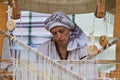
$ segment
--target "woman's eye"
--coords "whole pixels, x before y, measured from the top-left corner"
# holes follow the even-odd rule
[[[58,32],[53,32],[52,35],[56,35],[57,33]]]
[[[60,33],[62,33],[66,30],[64,29],[59,30]]]
[[[64,33],[65,31],[65,29],[61,29],[61,30],[54,32],[50,32],[53,34],[51,35],[56,35],[58,33]]]

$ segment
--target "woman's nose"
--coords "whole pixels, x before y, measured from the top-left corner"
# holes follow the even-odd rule
[[[57,35],[58,38],[61,38],[61,33],[58,32]]]

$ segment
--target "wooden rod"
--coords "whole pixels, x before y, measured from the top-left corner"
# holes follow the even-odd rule
[[[120,38],[120,0],[116,0],[116,3],[115,14],[114,27],[114,37],[116,37]],[[120,42],[116,44],[116,60],[120,60]],[[117,65],[117,70],[120,70],[120,65]]]
[[[66,64],[89,64],[87,63],[96,64],[120,64],[120,60],[94,60],[96,61],[88,60],[77,60],[79,61],[71,60],[66,60],[68,61],[64,60],[57,60],[57,62],[61,64],[61,63]]]
[[[0,3],[0,29],[4,31],[8,30],[7,29],[6,27],[7,17],[7,12],[6,12],[8,9],[8,5],[6,4]],[[2,54],[3,42],[4,36],[0,35],[0,60],[2,56]]]
[[[114,37],[116,38],[120,38],[120,0],[116,0],[115,14],[114,25]],[[116,66],[116,70],[112,71],[111,72],[110,77],[120,78],[120,64],[117,64]],[[116,60],[120,60],[120,43],[119,41],[116,45]]]

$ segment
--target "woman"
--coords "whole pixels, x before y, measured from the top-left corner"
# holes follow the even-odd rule
[[[76,23],[72,22],[72,20],[65,14],[61,12],[56,12],[51,15],[51,16],[46,19],[45,24],[45,29],[46,29],[52,34],[53,38],[46,42],[40,45],[40,47],[38,49],[39,52],[47,56],[56,60],[81,60],[83,58],[88,55],[87,52],[87,37],[84,33],[80,28],[80,27],[77,26]]]

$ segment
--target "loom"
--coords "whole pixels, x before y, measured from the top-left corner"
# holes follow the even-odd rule
[[[1,78],[5,78],[9,80],[9,79],[18,80],[94,80],[92,79],[98,80],[115,79],[108,76],[109,72],[106,72],[112,70],[110,69],[105,68],[109,66],[115,67],[115,64],[119,64],[120,62],[119,60],[99,60],[91,59],[90,60],[91,56],[87,56],[85,59],[78,61],[66,60],[68,61],[60,60],[54,60],[44,55],[27,45],[22,42],[16,38],[1,30],[0,29],[0,34],[1,34],[6,37],[11,41],[13,41],[14,45],[12,45],[10,49],[11,49],[12,53],[12,56],[10,60],[7,60],[1,61],[1,69],[4,71],[0,73],[1,77]],[[116,40],[120,41],[117,39],[113,41],[111,43],[115,42],[114,43],[115,45]],[[110,44],[109,47],[111,46]],[[103,67],[98,67],[101,66]],[[14,49],[13,47],[14,46]]]
[[[6,21],[7,21],[6,17],[7,17],[6,12],[9,4],[10,5],[12,4],[8,2],[10,2],[13,0],[7,0],[8,1],[6,5],[6,0],[1,0],[0,1],[0,23],[1,21],[0,28],[0,39],[1,43],[3,43],[3,38],[6,37],[9,41],[13,43],[13,44],[10,48],[12,56],[11,55],[11,59],[7,60],[1,60],[1,55],[3,54],[0,54],[0,80],[119,80],[119,68],[120,70],[119,63],[120,65],[119,57],[115,60],[98,60],[94,58],[98,55],[90,55],[88,56],[84,59],[80,61],[74,61],[70,60],[66,61],[60,61],[62,60],[56,61],[55,60],[48,58],[50,57],[45,56],[38,52],[34,49],[29,46],[28,46],[16,38],[10,35],[6,32],[7,30],[5,26],[6,26]],[[64,0],[49,0],[50,4],[47,3],[49,2],[42,0],[29,0],[31,2],[28,2],[28,0],[20,0],[17,2],[21,9],[30,10],[32,11],[50,13],[58,9],[60,9],[69,14],[86,13],[93,12],[94,7],[95,9],[95,4],[94,0],[87,0],[89,1],[82,0],[80,3],[79,0],[70,0],[72,1]],[[119,52],[119,43],[116,43],[120,41],[119,36],[120,38],[119,33],[119,12],[120,14],[119,5],[120,1],[118,0],[111,0],[111,4],[109,1],[110,0],[106,0],[107,4],[106,2],[107,11],[109,12],[115,15],[115,28],[114,37],[118,37],[115,40],[109,43],[108,43],[107,47],[103,48],[101,48],[99,53],[102,54],[103,52],[114,44],[116,44],[118,48],[117,49],[117,53]],[[18,10],[18,14],[17,18],[20,18],[20,14]],[[115,14],[113,13],[114,9],[116,9],[116,12]],[[115,56],[119,56],[119,54],[115,54],[117,55]],[[115,7],[115,1],[116,3],[116,8]],[[54,7],[57,5],[59,6],[58,7]],[[13,19],[16,19],[16,16],[14,15],[15,18]],[[46,5],[41,5],[44,3]],[[64,8],[61,8],[61,5],[62,3],[62,7]],[[64,3],[61,1],[65,1]],[[58,3],[61,3],[61,4],[60,4],[58,5]],[[2,44],[0,46],[1,48]],[[70,9],[67,8],[69,7]],[[0,50],[1,51],[2,47]],[[26,2],[26,6],[25,4]]]

